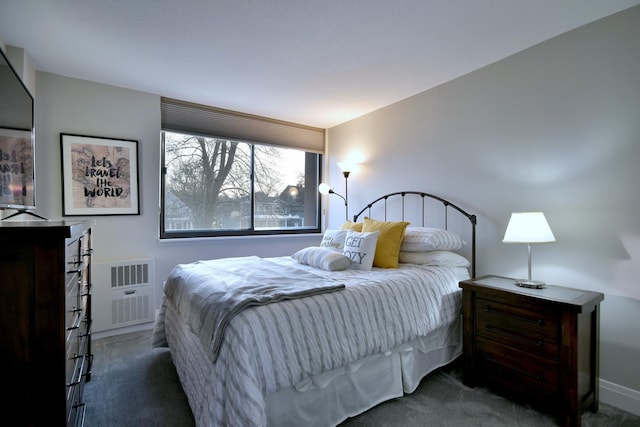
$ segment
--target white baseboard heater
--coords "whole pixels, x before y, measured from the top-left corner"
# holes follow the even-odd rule
[[[154,293],[155,275],[155,258],[141,258],[107,262],[93,262],[92,267],[92,276],[93,292],[92,301],[93,331],[98,332],[155,321],[155,297]]]

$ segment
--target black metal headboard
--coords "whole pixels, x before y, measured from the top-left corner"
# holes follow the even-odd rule
[[[448,230],[449,220],[448,214],[450,209],[453,209],[468,219],[471,225],[471,277],[475,277],[476,255],[476,215],[471,214],[454,204],[438,196],[428,193],[413,191],[403,191],[386,194],[380,197],[367,205],[359,212],[353,216],[353,220],[357,222],[360,216],[366,212],[370,218],[373,207],[382,204],[384,216],[383,220],[387,221],[387,208],[389,199],[397,200],[400,199],[401,217],[399,220],[405,220],[405,205],[406,197],[408,196],[421,198],[422,213],[421,214],[422,221],[420,225],[424,227],[427,219],[426,210],[427,201],[437,201],[443,205],[444,213],[444,228]]]

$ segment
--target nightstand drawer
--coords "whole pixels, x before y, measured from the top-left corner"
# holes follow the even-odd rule
[[[501,344],[494,341],[484,339],[479,337],[477,341],[479,356],[478,360],[479,370],[488,382],[501,385],[511,390],[525,394],[538,394],[542,397],[547,398],[558,392],[558,365],[555,361],[538,357]]]
[[[520,306],[506,304],[478,297],[475,302],[476,306],[476,332],[479,336],[483,336],[520,349],[524,351],[542,356],[556,357],[559,350],[559,331],[560,319],[557,314],[548,312],[548,308],[540,307],[536,310],[527,309]]]

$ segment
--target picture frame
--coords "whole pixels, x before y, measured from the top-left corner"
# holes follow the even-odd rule
[[[63,198],[63,216],[124,215],[139,215],[138,158],[138,141],[134,140],[60,133]]]

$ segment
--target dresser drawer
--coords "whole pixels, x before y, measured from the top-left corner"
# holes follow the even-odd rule
[[[66,248],[66,272],[78,271],[83,259],[82,254],[82,248],[80,239],[69,240]]]
[[[82,319],[78,319],[78,328],[74,328],[68,327],[66,331],[66,348],[65,352],[66,356],[66,379],[67,383],[73,382],[73,372],[75,361],[76,356],[81,353],[79,337],[82,332],[80,328],[81,328],[84,323]]]
[[[476,320],[475,325],[478,336],[485,337],[522,350],[526,352],[548,357],[556,358],[559,352],[560,317],[558,313],[550,312],[548,307],[525,307],[503,303],[478,297],[476,301]]]
[[[82,397],[85,381],[84,376],[88,362],[88,356],[84,355],[77,355],[74,359],[73,376],[72,380],[67,383],[67,426],[82,425],[77,423],[81,420],[77,417],[84,412],[84,406]]]
[[[79,284],[76,275],[76,280],[68,284],[66,288],[65,307],[65,327],[68,331],[72,327],[77,324],[77,317],[82,315],[82,302]]]
[[[77,240],[67,245],[65,261],[65,272],[66,270],[65,282],[68,293],[71,287],[76,287],[81,279],[81,275],[84,268],[83,262],[83,258],[80,253],[81,246]]]
[[[91,304],[91,295],[89,291],[89,287],[87,283],[81,287],[81,292],[79,295],[80,306],[83,311],[83,317],[86,318],[88,317]]]
[[[478,337],[477,341],[478,359],[478,370],[487,382],[494,383],[523,394],[536,395],[544,399],[549,399],[559,391],[559,378],[558,365],[556,361],[535,356],[530,354],[525,351],[521,351],[494,341]]]
[[[75,398],[71,400],[68,405],[69,410],[67,418],[67,426],[74,427],[83,427],[86,409],[86,405],[82,399],[83,394],[83,390],[84,384],[82,384],[80,388],[76,391]]]

